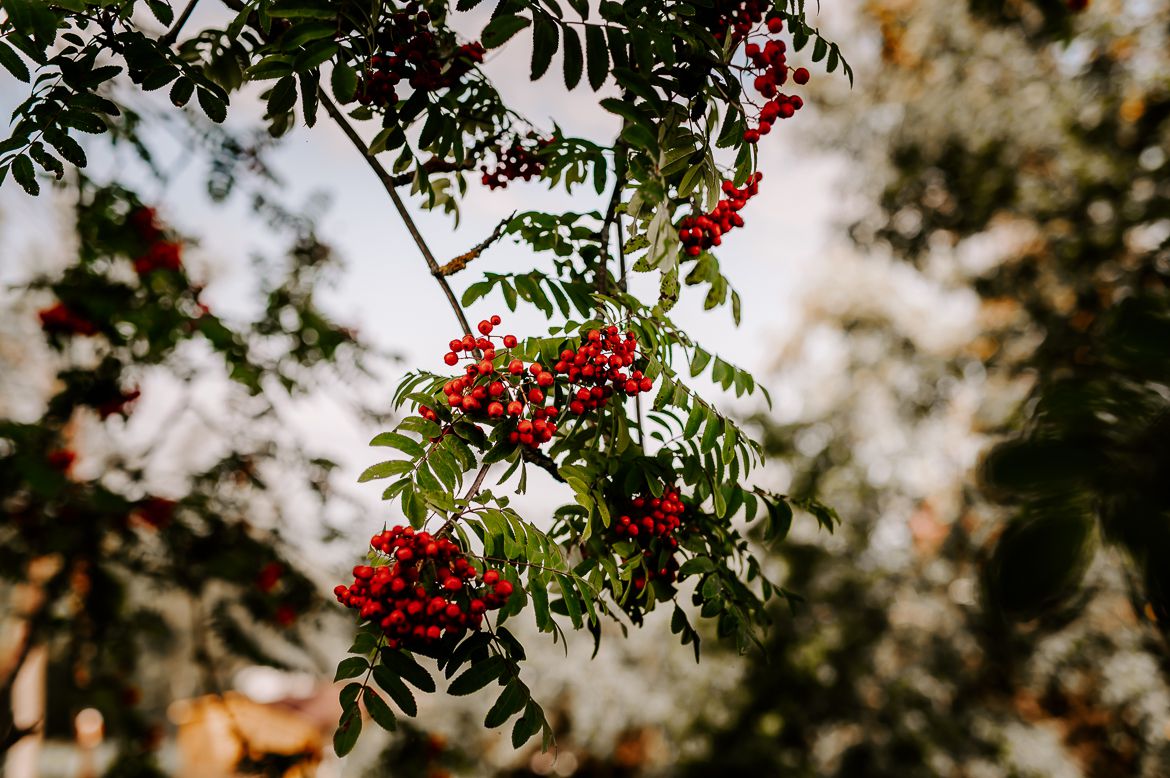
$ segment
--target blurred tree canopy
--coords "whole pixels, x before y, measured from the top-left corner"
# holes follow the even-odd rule
[[[14,668],[37,646],[47,646],[51,692],[41,729],[49,735],[70,735],[77,710],[98,708],[119,753],[108,775],[153,774],[165,708],[177,693],[218,692],[233,670],[251,663],[322,670],[307,636],[330,607],[312,568],[287,541],[289,496],[296,494],[306,508],[335,514],[339,501],[330,478],[334,463],[301,447],[289,425],[281,399],[309,392],[323,382],[358,381],[371,355],[351,331],[335,323],[317,306],[314,292],[338,261],[317,237],[311,221],[259,196],[256,215],[289,241],[286,260],[265,263],[264,295],[256,319],[244,322],[218,316],[202,301],[202,288],[184,261],[185,240],[132,191],[119,185],[97,185],[82,177],[73,181],[76,257],[58,273],[36,277],[5,301],[6,318],[39,304],[40,333],[6,333],[23,342],[23,370],[47,362],[56,373],[49,395],[30,416],[8,407],[0,424],[0,565],[18,633]],[[0,685],[0,754],[29,732],[12,721],[13,672]],[[157,416],[144,427],[130,424],[139,404],[146,402]],[[200,439],[195,451],[175,451],[177,440]],[[352,396],[337,391],[336,398],[366,412]],[[223,398],[213,409],[199,396],[210,393]],[[154,676],[165,668],[181,668],[165,682]],[[34,408],[39,398],[22,398]]]

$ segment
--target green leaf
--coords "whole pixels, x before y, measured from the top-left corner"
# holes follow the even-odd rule
[[[600,101],[601,107],[610,112],[622,117],[630,122],[643,126],[649,131],[653,131],[653,124],[650,118],[646,116],[643,112],[637,109],[631,102],[615,98],[606,98]]]
[[[485,48],[490,49],[499,47],[521,30],[530,24],[530,19],[521,16],[511,15],[503,15],[492,19],[484,29],[481,36],[481,42]]]
[[[337,668],[334,681],[342,680],[355,677],[362,674],[369,669],[369,663],[365,657],[359,656],[353,656],[342,659]]]
[[[357,72],[346,63],[339,62],[334,67],[331,74],[331,85],[334,96],[340,104],[350,103],[355,99],[358,83]]]
[[[582,618],[582,613],[576,590],[571,580],[565,575],[557,574],[556,578],[562,593],[563,599],[567,612],[575,628],[581,628],[583,623]]]
[[[21,81],[27,83],[30,79],[30,74],[27,67],[17,53],[0,39],[0,64],[14,76]]]
[[[397,727],[397,721],[395,715],[389,707],[373,688],[365,686],[362,697],[365,708],[375,722],[384,729],[388,731],[394,731]]]
[[[290,75],[280,78],[272,89],[267,102],[267,116],[276,117],[291,110],[297,101],[297,88],[295,78]]]
[[[375,464],[367,468],[359,477],[358,482],[363,483],[372,480],[380,479],[403,474],[412,470],[414,465],[409,461],[405,460],[392,460]]]
[[[579,37],[573,28],[566,27],[563,29],[564,41],[564,78],[566,87],[570,90],[574,89],[580,81],[583,70],[583,54]]]
[[[188,78],[184,77],[180,77],[172,86],[169,94],[169,98],[174,105],[178,107],[183,107],[188,102],[194,91],[194,83]]]
[[[348,709],[356,706],[358,698],[363,688],[363,684],[358,682],[351,682],[342,689],[339,695],[339,700],[343,709]]]
[[[267,12],[270,16],[278,18],[302,18],[335,19],[337,12],[332,3],[324,0],[284,0],[268,7]]]
[[[823,59],[826,55],[828,48],[826,41],[818,35],[814,45],[812,57],[812,62],[818,62]]]
[[[344,710],[340,719],[338,728],[335,732],[333,740],[334,750],[338,757],[343,757],[351,752],[361,732],[362,726],[362,716],[359,708],[355,705]]]
[[[597,25],[588,25],[585,30],[586,48],[588,71],[588,78],[590,85],[594,91],[599,90],[606,80],[609,70],[609,53],[603,28]]]
[[[370,443],[371,446],[386,446],[395,448],[413,458],[422,457],[425,453],[425,448],[418,442],[402,434],[393,432],[385,432],[379,434],[372,439]]]
[[[502,657],[494,655],[473,665],[458,677],[454,679],[448,688],[448,693],[457,696],[470,694],[483,688],[493,681],[499,678],[506,668],[506,662]]]
[[[35,173],[32,162],[28,156],[21,155],[15,158],[11,164],[11,171],[15,180],[29,194],[34,196],[38,195],[40,191],[40,187],[35,177]]]
[[[80,110],[72,109],[61,115],[60,121],[62,125],[71,127],[90,134],[101,134],[106,132],[108,128],[106,124],[98,114],[87,110]]]
[[[355,637],[354,641],[347,653],[354,654],[368,655],[377,648],[377,640],[374,635],[368,632],[359,632]]]
[[[197,96],[200,106],[209,119],[216,123],[221,123],[226,120],[227,110],[227,106],[219,97],[209,90],[200,88],[198,91]]]
[[[280,40],[281,47],[287,50],[293,49],[315,40],[334,36],[338,30],[335,22],[323,21],[305,21],[296,24],[287,30]]]
[[[331,40],[320,40],[308,45],[296,58],[294,65],[294,69],[299,72],[304,72],[318,67],[332,58],[339,50],[338,44]]]
[[[79,167],[85,167],[87,163],[87,158],[83,148],[75,139],[63,132],[46,132],[44,136],[46,141],[56,149],[61,156],[71,163]]]
[[[436,691],[436,686],[434,680],[425,668],[410,656],[400,651],[388,649],[382,653],[382,663],[399,677],[411,684],[422,691],[430,693]]]
[[[679,570],[678,574],[679,580],[684,579],[690,576],[711,572],[715,570],[715,563],[708,557],[702,556],[690,559],[683,563]]]
[[[303,120],[308,127],[315,126],[318,107],[318,94],[319,74],[316,70],[308,73],[303,73],[298,76],[301,88]]]
[[[701,449],[705,452],[710,450],[718,440],[722,432],[723,422],[713,411],[708,410],[707,415],[707,420],[701,442]]]
[[[169,3],[165,0],[148,0],[148,6],[153,14],[159,22],[165,26],[170,26],[174,19],[174,13]]]
[[[379,665],[374,668],[373,677],[378,686],[385,690],[407,716],[412,717],[417,716],[417,704],[413,694],[405,684],[387,666]]]
[[[542,77],[547,71],[553,56],[559,48],[559,37],[557,25],[542,13],[535,16],[533,27],[533,49],[531,63],[531,80],[535,81]]]
[[[293,73],[292,63],[286,55],[268,55],[246,70],[246,75],[249,80],[258,81],[281,78]]]
[[[495,703],[486,715],[484,723],[489,728],[497,727],[503,724],[513,715],[523,709],[531,697],[529,689],[517,678],[512,678],[507,684]]]
[[[513,728],[511,739],[514,748],[518,749],[541,729],[544,722],[544,717],[540,707],[530,700],[525,707],[524,713],[517,721]]]

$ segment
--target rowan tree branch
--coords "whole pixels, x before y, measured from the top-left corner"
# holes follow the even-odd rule
[[[489,247],[503,235],[504,230],[517,213],[513,212],[510,216],[501,221],[487,238],[467,252],[454,258],[439,268],[437,274],[441,276],[448,276],[463,270],[469,262],[479,257],[481,253]]]
[[[168,46],[173,45],[177,40],[178,36],[190,17],[199,0],[190,0],[172,27],[160,38],[160,42]]]
[[[566,482],[563,476],[561,476],[554,460],[546,454],[538,450],[522,447],[521,452],[522,458],[527,462],[536,466],[548,472],[550,476],[559,482],[564,483]]]

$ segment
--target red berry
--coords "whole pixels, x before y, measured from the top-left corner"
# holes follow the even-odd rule
[[[809,71],[805,68],[802,67],[795,70],[792,75],[794,82],[801,85],[805,84],[809,81],[810,75]]]
[[[456,365],[459,359],[458,355],[453,351],[447,353],[444,357],[444,361],[447,365],[452,366]]]

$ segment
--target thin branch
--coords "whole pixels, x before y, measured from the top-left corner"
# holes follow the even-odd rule
[[[481,253],[489,247],[503,235],[504,230],[517,213],[513,212],[510,216],[501,221],[487,238],[467,252],[454,258],[442,266],[436,271],[438,276],[449,276],[464,269],[468,263],[479,257]]]
[[[168,46],[173,45],[176,41],[180,32],[192,14],[199,0],[190,0],[170,30],[160,38],[160,42]]]
[[[435,156],[419,165],[419,170],[428,174],[433,173],[456,172],[474,169],[474,163],[470,157],[462,164],[452,163]],[[407,171],[391,177],[395,186],[404,186],[414,182],[416,172]]]
[[[464,501],[469,501],[478,493],[491,466],[491,463],[485,463],[481,467],[474,480],[464,497]],[[469,511],[466,508],[450,516],[445,523],[434,533],[433,537],[439,537],[451,529],[459,518]]]
[[[319,89],[319,101],[351,142],[361,153],[389,196],[431,272],[447,297],[450,306],[465,334],[472,334],[472,329],[463,310],[445,277],[440,273],[441,269],[432,252],[419,231],[405,204],[397,193],[393,176],[372,156],[368,152],[368,146],[348,121],[342,112],[323,91]]]
[[[546,454],[538,450],[523,447],[521,450],[521,456],[525,461],[538,467],[544,470],[553,478],[559,482],[564,483],[566,482],[563,476],[561,476],[554,460]]]

